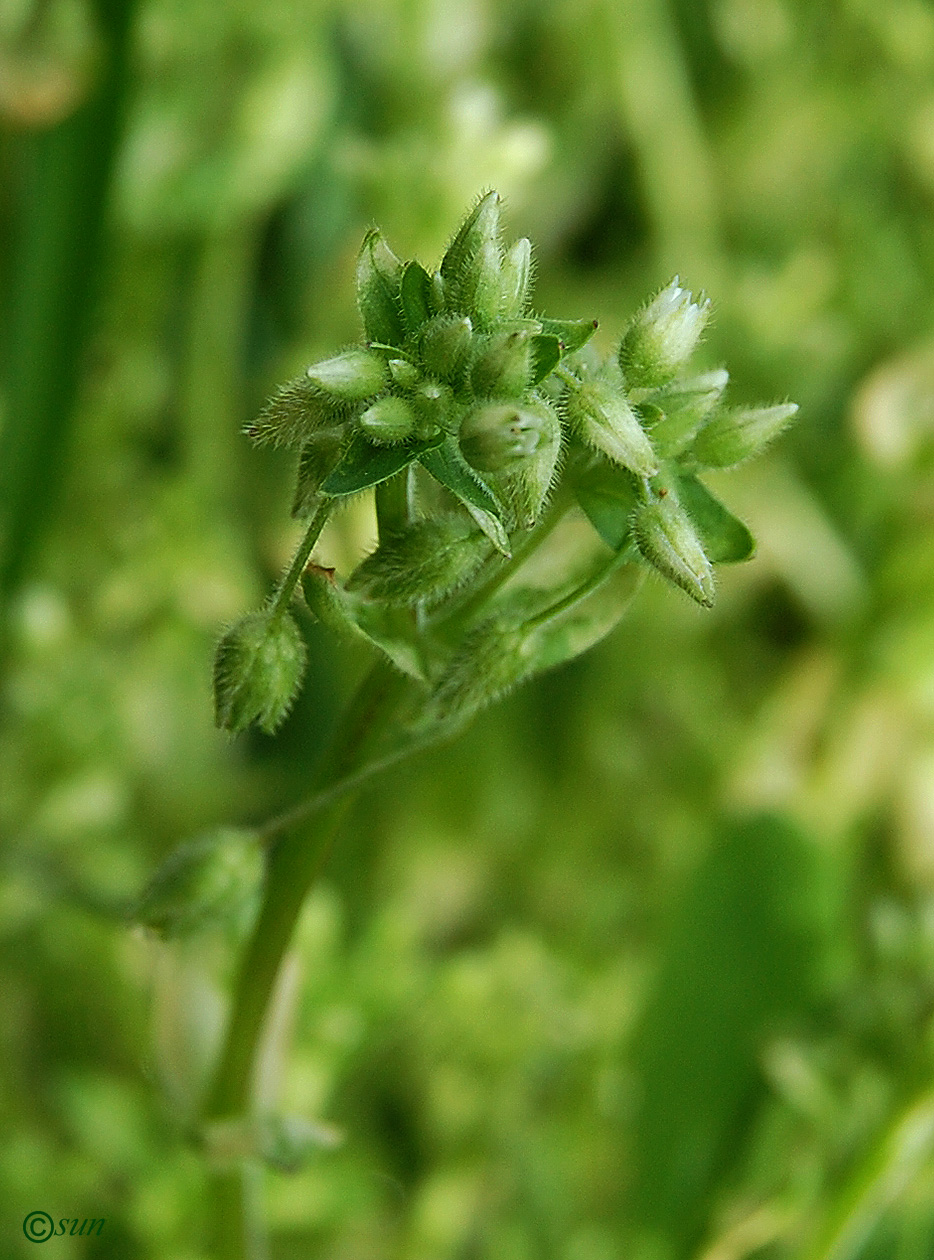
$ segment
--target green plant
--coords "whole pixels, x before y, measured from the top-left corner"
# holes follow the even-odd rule
[[[230,833],[191,846],[159,873],[140,903],[139,917],[164,934],[191,930],[218,911],[228,887],[240,905],[257,846],[266,845],[262,903],[239,973],[227,1036],[204,1110],[210,1149],[227,1151],[231,1166],[218,1175],[220,1255],[254,1255],[256,1223],[249,1223],[251,1160],[269,1155],[268,1132],[290,1134],[289,1167],[296,1163],[295,1124],[253,1114],[252,1078],[277,974],[307,891],[319,870],[349,795],[366,778],[417,749],[457,734],[477,711],[528,678],[584,652],[615,626],[649,568],[708,608],[715,602],[714,565],[745,560],[754,550],[750,533],[697,479],[703,469],[731,467],[759,452],[792,419],[794,403],[754,408],[725,405],[726,370],[690,374],[689,364],[708,319],[709,304],[672,282],[635,314],[613,354],[594,349],[595,321],[554,319],[530,312],[531,246],[524,238],[505,250],[500,237],[500,198],[492,191],[480,199],[454,236],[436,272],[398,259],[375,229],[365,237],[357,268],[357,295],[366,341],[318,364],[280,389],[247,431],[255,442],[287,446],[299,454],[293,515],[307,521],[304,537],[270,602],[229,628],[216,651],[215,688],[217,724],[235,733],[255,722],[270,733],[283,721],[301,684],[306,649],[290,607],[300,587],[310,613],[334,633],[371,644],[376,661],[344,718],[309,799],[250,834]],[[379,544],[346,578],[312,561],[313,549],[330,514],[341,499],[374,490]],[[296,825],[318,814],[314,838]]]

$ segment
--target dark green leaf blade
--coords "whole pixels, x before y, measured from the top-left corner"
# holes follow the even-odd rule
[[[747,560],[754,554],[755,542],[748,528],[739,520],[699,481],[692,475],[682,475],[677,478],[678,497],[691,518],[708,559],[714,564],[735,563]]]
[[[390,446],[380,446],[372,443],[358,433],[353,436],[340,461],[321,486],[322,493],[332,497],[340,497],[356,493],[390,478],[422,454],[443,441],[443,435],[420,442],[408,442]]]
[[[449,437],[444,443],[420,455],[419,460],[429,473],[464,505],[496,548],[505,555],[510,555],[509,541],[502,519],[503,509],[492,491],[466,461],[460,451],[454,438]]]

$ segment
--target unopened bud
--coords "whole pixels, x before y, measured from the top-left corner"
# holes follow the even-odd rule
[[[699,465],[711,468],[730,468],[756,455],[784,430],[798,410],[797,404],[787,403],[764,407],[737,407],[723,410],[701,430],[691,449],[691,455]]]
[[[471,319],[466,316],[439,316],[429,322],[423,330],[421,338],[421,357],[426,372],[431,376],[454,383],[461,377],[471,350],[473,336]]]
[[[468,414],[463,422],[460,433],[460,448],[470,464],[479,471],[500,472],[516,463],[532,456],[539,446],[545,421],[542,414],[525,406],[508,403],[492,403],[478,408]]]
[[[521,407],[510,404],[493,404],[478,409],[466,417],[461,430],[461,448],[465,457],[472,466],[482,472],[499,499],[510,508],[516,523],[526,527],[535,521],[554,480],[561,443],[560,421],[552,408],[542,399],[523,401]]]
[[[502,286],[502,250],[500,240],[500,200],[497,192],[490,192],[481,199],[462,225],[445,254],[439,270],[444,281],[447,308],[452,311],[471,315],[481,328],[488,326],[500,313]]]
[[[718,405],[728,381],[728,372],[721,368],[675,384],[654,395],[651,406],[658,417],[651,427],[652,444],[662,458],[673,458],[685,450]]]
[[[673,379],[687,362],[697,345],[709,316],[709,300],[695,302],[690,291],[681,288],[676,278],[635,315],[622,339],[618,357],[627,385],[633,388],[657,387]]]
[[[658,464],[652,445],[624,394],[606,382],[594,381],[569,390],[566,405],[568,421],[571,427],[585,442],[599,450],[611,460],[641,477],[651,477],[657,472]]]
[[[255,832],[230,828],[220,828],[189,841],[172,852],[153,875],[131,911],[132,920],[152,930],[164,939],[176,939],[223,921],[235,921],[249,909],[259,888],[263,866],[262,854]]]
[[[368,340],[390,345],[401,345],[404,337],[400,299],[402,264],[387,245],[377,228],[367,233],[359,255],[356,271],[357,301]]]
[[[291,447],[299,446],[314,432],[332,427],[343,422],[348,414],[346,404],[324,392],[306,377],[301,377],[280,387],[265,405],[257,418],[245,427],[244,431],[256,444]]]
[[[530,333],[523,331],[494,333],[488,338],[475,359],[472,371],[472,381],[475,392],[480,396],[501,397],[520,397],[530,382],[532,366]]]
[[[394,358],[388,360],[388,366],[391,378],[395,385],[404,390],[410,390],[418,383],[420,376],[417,368],[406,359]]]
[[[507,252],[501,266],[501,287],[500,316],[507,320],[523,316],[527,305],[532,277],[531,243],[528,238],[519,238]]]
[[[248,614],[225,634],[217,649],[214,668],[215,716],[217,726],[235,733],[241,731],[255,721],[267,733],[272,733],[287,716],[304,674],[306,655],[305,645],[297,625],[288,613],[265,610]]]
[[[714,601],[714,583],[712,569],[690,519],[671,493],[653,502],[637,506],[632,515],[633,535],[641,555],[666,578],[677,585],[698,602],[710,608]]]
[[[451,388],[440,382],[428,380],[418,385],[413,392],[410,400],[416,419],[416,435],[420,438],[425,439],[433,436],[449,421],[454,404]]]
[[[327,430],[308,437],[302,448],[298,468],[296,487],[292,509],[292,517],[299,518],[309,515],[318,505],[321,486],[339,462],[344,443],[341,431]]]
[[[318,387],[336,398],[351,401],[358,401],[374,396],[384,387],[387,381],[387,370],[385,362],[377,353],[363,349],[355,349],[310,366],[305,374]]]
[[[415,416],[412,409],[405,400],[393,395],[388,395],[377,400],[358,417],[357,423],[361,431],[371,440],[381,445],[403,441],[414,434],[415,428]]]
[[[432,707],[441,718],[454,718],[466,716],[503,696],[527,676],[532,667],[532,643],[521,627],[494,618],[480,624],[467,635],[453,655],[437,685],[432,700]]]
[[[347,597],[337,581],[334,570],[311,563],[302,574],[301,583],[306,603],[310,611],[319,622],[338,636],[352,639],[361,637],[362,633],[352,616]]]
[[[348,590],[357,592],[372,600],[399,605],[410,605],[423,600],[431,602],[444,597],[472,575],[490,552],[490,545],[482,533],[460,520],[433,520],[425,519],[387,535],[376,550],[363,561],[348,581]]]

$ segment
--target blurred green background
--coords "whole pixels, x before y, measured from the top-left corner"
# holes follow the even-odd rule
[[[283,0],[7,0],[0,11],[0,830],[4,839],[0,899],[0,1253],[33,1256],[23,1216],[107,1217],[99,1238],[52,1238],[46,1255],[206,1260],[205,1173],[187,1132],[219,1032],[237,939],[213,932],[171,948],[124,929],[105,910],[136,890],[172,846],[214,824],[252,822],[301,797],[339,706],[365,663],[306,621],[311,680],[281,736],[227,740],[211,727],[210,665],[219,627],[259,601],[293,547],[288,459],[250,450],[240,431],[275,384],[357,337],[351,275],[363,231],[376,221],[400,254],[432,263],[475,194],[494,186],[506,197],[508,231],[537,243],[537,303],[554,315],[599,318],[606,348],[637,304],[674,274],[712,295],[716,316],[702,355],[731,366],[734,400],[797,399],[800,421],[767,458],[716,486],[760,540],[752,563],[722,572],[713,613],[651,581],[618,631],[591,653],[485,713],[457,744],[423,755],[361,797],[304,917],[288,975],[296,1007],[264,1086],[322,1126],[322,1150],[303,1173],[266,1179],[274,1260],[933,1260],[934,1218],[934,6],[916,0]],[[371,525],[363,509],[343,513],[319,554],[343,566],[365,553]]]

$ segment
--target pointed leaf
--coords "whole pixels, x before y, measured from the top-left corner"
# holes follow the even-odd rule
[[[564,354],[570,354],[582,348],[592,337],[598,326],[598,322],[594,320],[564,320],[543,318],[541,321],[543,333],[552,335],[558,338],[562,345]]]
[[[429,473],[441,484],[455,495],[471,514],[479,526],[498,550],[508,557],[510,553],[508,536],[502,522],[502,507],[493,492],[464,459],[453,438],[448,438],[445,442],[419,456],[420,461]]]
[[[748,560],[755,551],[755,542],[748,528],[739,520],[695,477],[683,474],[677,480],[678,497],[690,516],[709,560],[713,563],[733,563]]]
[[[407,442],[392,446],[379,446],[369,441],[361,434],[355,434],[337,466],[324,482],[321,489],[324,494],[335,497],[353,494],[386,480],[400,471],[424,452],[430,450],[444,439],[442,435],[420,442]]]
[[[530,385],[534,386],[546,377],[558,364],[562,356],[561,342],[557,336],[550,334],[542,334],[531,337],[532,354],[532,372]]]

